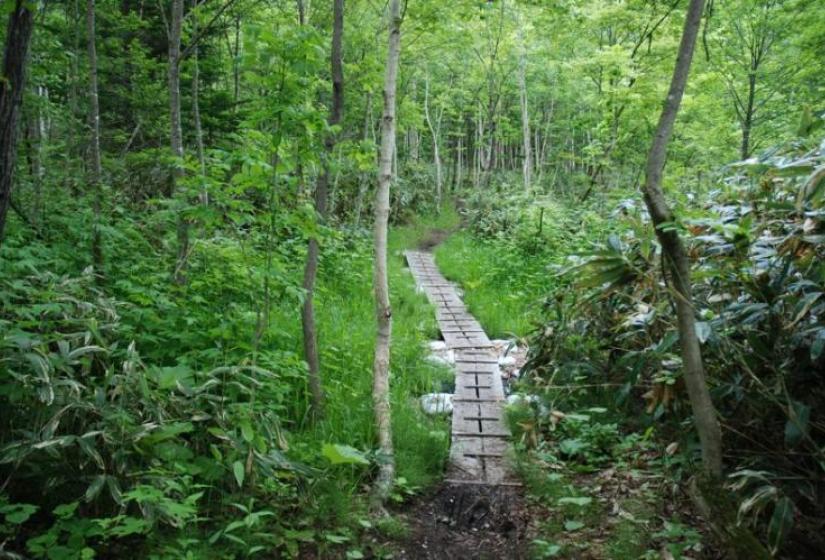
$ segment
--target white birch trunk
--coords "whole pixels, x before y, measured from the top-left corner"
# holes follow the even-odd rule
[[[375,227],[374,234],[375,246],[374,287],[377,334],[374,357],[373,398],[374,411],[379,448],[382,459],[373,492],[373,507],[381,509],[392,488],[395,472],[391,422],[389,374],[392,321],[389,294],[387,266],[387,242],[390,207],[390,188],[393,177],[392,167],[396,138],[395,108],[396,102],[396,87],[400,53],[400,0],[389,0],[389,44],[384,85],[384,108],[381,123],[381,139],[375,211]]]

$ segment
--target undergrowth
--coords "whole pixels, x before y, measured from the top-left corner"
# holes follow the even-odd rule
[[[357,558],[360,535],[370,529],[365,498],[376,462],[371,394],[374,327],[371,238],[366,231],[324,232],[316,308],[326,405],[322,420],[310,420],[298,316],[303,294],[299,286],[304,245],[291,242],[297,224],[280,224],[291,234],[280,238],[276,232],[233,239],[216,235],[199,241],[190,259],[187,286],[175,286],[163,270],[165,239],[146,234],[148,224],[124,221],[107,233],[110,264],[102,277],[90,273],[82,259],[68,260],[69,248],[87,235],[70,217],[61,220],[62,238],[38,239],[25,229],[10,229],[2,247],[0,281],[0,434],[0,553],[52,559],[134,555],[150,558],[246,557],[263,551],[290,557],[310,551],[346,550]],[[390,280],[394,317],[392,356],[392,406],[398,482],[394,498],[401,501],[439,480],[448,454],[449,425],[420,413],[415,397],[442,385],[446,372],[423,359],[424,342],[437,334],[432,311],[403,268],[402,249],[415,246],[430,226],[419,224],[391,232]]]

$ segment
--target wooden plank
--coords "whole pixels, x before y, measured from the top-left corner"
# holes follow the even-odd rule
[[[476,357],[476,358],[464,356],[463,357],[462,352],[458,352],[456,358],[456,363],[477,365],[484,364],[489,364],[498,365],[498,360],[492,357],[486,358]]]
[[[511,485],[509,469],[506,468],[504,460],[500,460],[485,461],[484,466],[484,479],[488,484],[495,485]]]
[[[461,362],[456,364],[456,369],[457,373],[471,375],[491,375],[500,374],[498,365],[493,363],[477,363]]]
[[[463,327],[459,325],[457,321],[446,321],[439,324],[440,330],[445,333],[450,332],[459,333],[467,335],[475,335],[482,334],[485,332],[479,326],[478,328],[472,327]]]
[[[478,348],[489,347],[493,346],[489,343],[485,343],[482,341],[471,339],[464,338],[466,339],[460,339],[451,344],[451,347],[455,349],[474,348]]]
[[[469,349],[461,352],[461,357],[468,360],[474,360],[498,362],[498,360],[491,350],[486,349],[482,349],[476,350]]]
[[[482,432],[453,432],[453,436],[463,437],[461,436],[470,437],[492,438],[501,439],[507,441],[510,435],[509,432],[504,433]]]
[[[469,402],[486,401],[496,401],[502,397],[490,388],[481,388],[457,383],[454,400]]]
[[[486,480],[480,480],[448,478],[444,480],[444,484],[457,485],[474,485],[495,486],[518,487],[524,486],[520,482],[510,481],[491,482]]]
[[[453,438],[451,452],[466,455],[479,455],[485,452],[483,444],[484,444],[484,438],[474,437],[468,437],[464,438]]]
[[[503,418],[504,414],[503,407],[497,404],[479,404],[479,415],[486,417],[494,417],[500,420]]]

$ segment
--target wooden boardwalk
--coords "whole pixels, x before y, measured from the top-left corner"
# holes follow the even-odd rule
[[[495,485],[516,485],[506,464],[510,433],[503,416],[505,402],[498,362],[493,345],[478,322],[467,310],[455,286],[441,275],[430,252],[409,251],[404,253],[416,283],[435,307],[437,320],[447,347],[455,352],[455,391],[453,401],[451,461],[447,483]]]

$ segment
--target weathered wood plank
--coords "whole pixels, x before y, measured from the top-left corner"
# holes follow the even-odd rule
[[[437,321],[447,348],[456,352],[456,388],[453,401],[452,442],[448,484],[518,485],[510,480],[510,471],[505,460],[509,450],[509,430],[505,422],[503,404],[504,395],[497,357],[492,349],[492,344],[480,324],[468,311],[457,288],[440,273],[432,254],[418,251],[406,251],[405,256],[418,291],[425,293],[428,300],[435,309]]]

